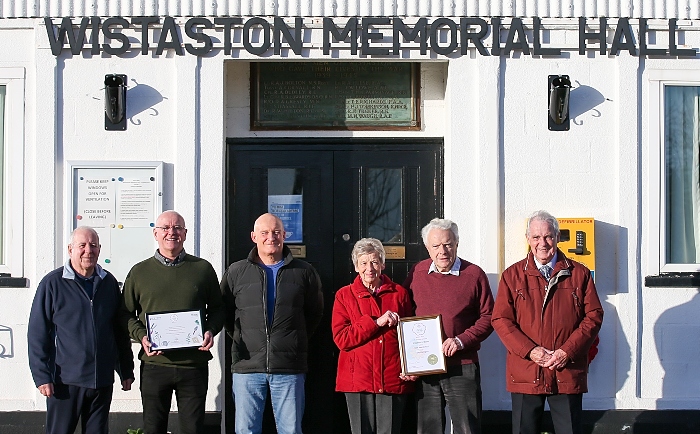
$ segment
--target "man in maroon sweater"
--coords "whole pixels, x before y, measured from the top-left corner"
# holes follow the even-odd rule
[[[408,289],[413,298],[416,315],[420,316],[441,314],[445,337],[442,348],[446,359],[447,373],[422,376],[416,386],[418,434],[441,433],[445,431],[445,403],[449,408],[454,434],[481,434],[482,395],[480,383],[480,371],[477,352],[481,344],[492,332],[491,316],[494,303],[489,283],[483,270],[476,265],[457,257],[457,249],[459,240],[457,224],[449,220],[435,218],[422,229],[422,238],[431,258],[414,265],[403,286]]]

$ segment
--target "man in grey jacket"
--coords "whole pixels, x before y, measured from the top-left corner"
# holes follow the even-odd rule
[[[236,434],[262,432],[263,411],[269,388],[278,434],[302,434],[301,423],[304,410],[304,383],[307,370],[308,340],[319,323],[323,313],[323,299],[319,275],[310,264],[295,258],[284,244],[285,233],[282,221],[272,214],[264,214],[256,220],[251,236],[256,245],[246,259],[233,263],[226,271],[222,279],[221,288],[227,312],[226,327],[233,339],[232,350],[233,395],[236,408],[235,417]]]
[[[100,251],[99,237],[94,229],[83,226],[73,230],[68,248],[69,258],[65,265],[47,274],[39,284],[31,309],[28,328],[29,363],[32,375],[39,392],[47,398],[47,411],[46,432],[50,434],[73,434],[81,417],[83,433],[107,433],[109,411],[112,398],[115,366],[120,376],[123,390],[130,390],[133,379],[133,355],[127,331],[117,326],[116,318],[122,301],[117,279],[97,264]]]

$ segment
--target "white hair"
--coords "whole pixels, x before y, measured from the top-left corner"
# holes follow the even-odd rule
[[[548,223],[554,234],[558,238],[560,234],[559,224],[556,218],[546,211],[542,210],[538,210],[533,213],[528,219],[526,232],[526,236],[529,237],[530,233],[530,226],[533,221],[542,221]]]
[[[72,231],[70,235],[69,241],[69,245],[73,245],[76,234],[80,232],[87,232],[93,235],[97,238],[99,244],[99,236],[96,230],[93,228],[89,226],[79,226]]]
[[[358,262],[359,257],[369,254],[373,253],[377,253],[379,257],[381,264],[385,264],[385,259],[386,255],[385,250],[380,240],[373,238],[362,238],[356,242],[351,253],[353,265],[356,267]]]
[[[459,239],[458,228],[457,224],[450,220],[447,219],[433,218],[427,225],[422,228],[421,233],[424,245],[428,246],[428,236],[431,230],[436,229],[445,230],[449,230],[452,232],[455,243],[459,244]]]

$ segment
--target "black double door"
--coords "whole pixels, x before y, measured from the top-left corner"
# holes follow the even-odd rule
[[[396,140],[339,142],[275,139],[277,140],[229,141],[227,154],[226,247],[227,264],[246,257],[253,246],[250,235],[255,218],[271,209],[284,218],[288,238],[286,242],[296,256],[312,264],[321,276],[325,302],[324,318],[312,339],[306,390],[305,434],[349,433],[344,395],[334,392],[338,350],[332,340],[330,323],[335,291],[352,281],[356,275],[350,256],[354,242],[363,237],[379,238],[387,250],[385,274],[398,283],[402,283],[412,265],[428,257],[421,238],[420,229],[431,219],[442,214],[442,142],[434,140],[413,140],[409,142]],[[233,405],[230,393],[230,355],[227,350],[226,410],[227,432],[233,433]],[[264,433],[275,433],[274,423],[268,410],[264,425]]]

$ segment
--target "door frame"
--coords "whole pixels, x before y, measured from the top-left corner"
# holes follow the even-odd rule
[[[240,227],[235,225],[249,224],[241,222],[231,222],[236,188],[234,182],[236,175],[233,171],[234,153],[238,151],[254,152],[258,151],[265,152],[276,151],[280,152],[315,151],[321,152],[332,151],[355,152],[384,151],[432,151],[435,159],[435,172],[431,208],[436,210],[436,216],[442,217],[444,213],[444,138],[359,138],[341,137],[325,138],[277,137],[253,138],[227,138],[225,154],[224,215],[222,220],[224,237],[225,267],[241,257],[234,257],[234,231],[240,235],[240,231],[251,231],[250,227]],[[233,432],[233,416],[225,410],[234,407],[230,389],[230,348],[230,339],[226,338],[224,373],[224,415],[222,423],[226,428],[226,432]],[[266,433],[270,428],[274,433],[274,426],[266,428],[265,423],[263,429]],[[307,399],[307,404],[312,401]]]
[[[313,151],[361,151],[416,150],[431,150],[436,151],[436,183],[434,187],[435,209],[440,210],[440,218],[444,212],[444,138],[357,138],[331,137],[327,138],[315,137],[310,138],[290,137],[271,137],[259,138],[251,137],[249,138],[227,138],[225,154],[224,215],[222,220],[224,237],[224,253],[225,267],[234,261],[232,249],[228,241],[231,237],[230,231],[235,230],[226,223],[228,218],[226,214],[232,205],[234,193],[230,191],[229,186],[234,175],[230,166],[231,158],[230,153],[237,150],[246,151]]]

